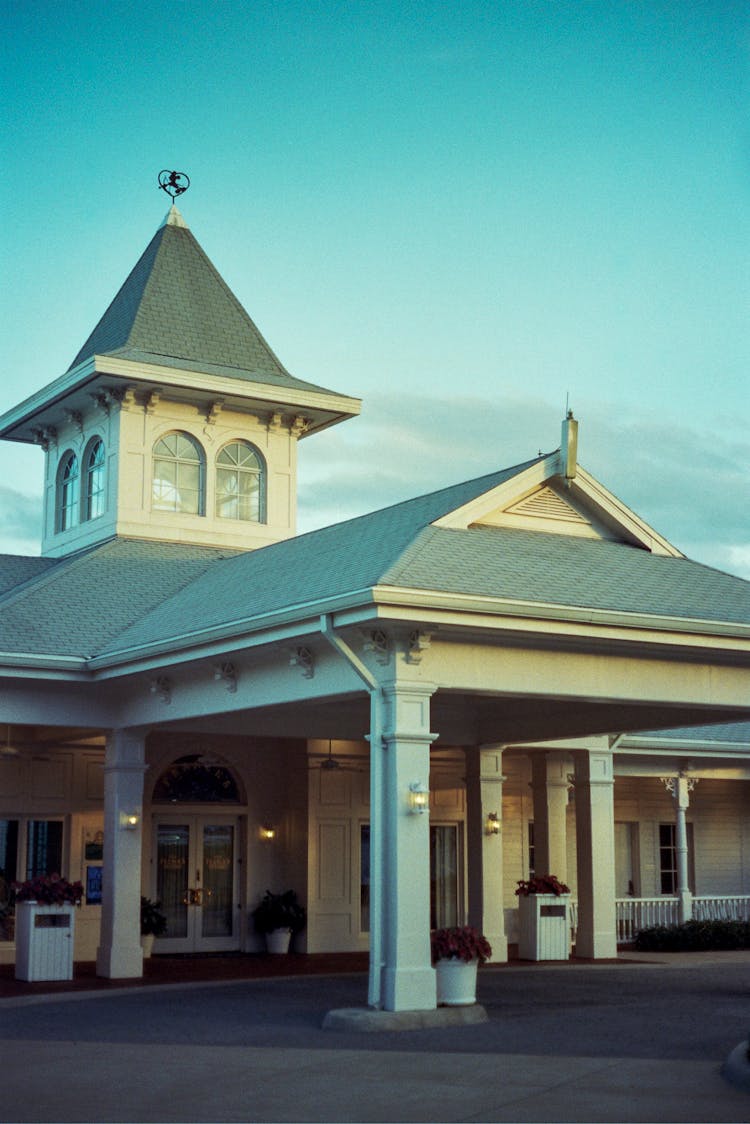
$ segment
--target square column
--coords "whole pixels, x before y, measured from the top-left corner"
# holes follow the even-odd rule
[[[567,835],[566,822],[567,818],[569,757],[558,753],[535,752],[531,754],[534,829],[535,868],[537,874],[554,874],[563,882],[567,882]]]
[[[382,732],[382,796],[371,808],[374,838],[379,840],[381,861],[375,865],[380,874],[381,909],[379,942],[382,967],[380,1004],[386,1011],[436,1009],[436,977],[431,962],[430,937],[430,861],[429,804],[423,814],[415,814],[410,799],[411,785],[429,786],[430,746],[436,735],[429,732],[429,701],[436,688],[431,683],[392,683],[384,686],[375,703],[382,710],[381,721],[376,724]],[[377,753],[377,746],[371,746],[371,752]]]
[[[597,959],[614,958],[617,952],[616,927],[613,788],[614,784],[613,760],[612,753],[582,750],[574,751],[578,893],[578,926],[575,951],[578,956]]]
[[[140,912],[143,800],[145,762],[145,733],[120,729],[111,731],[107,738],[105,755],[104,804],[104,839],[102,909],[100,943],[97,953],[97,974],[104,977],[121,978],[141,977],[143,973],[143,959],[140,941]]]
[[[504,876],[502,806],[502,788],[505,778],[502,773],[502,746],[483,746],[466,752],[468,884],[469,923],[485,935],[492,948],[491,962],[507,962],[508,948],[505,926],[503,887]],[[488,828],[489,816],[497,817],[498,831],[490,833]]]

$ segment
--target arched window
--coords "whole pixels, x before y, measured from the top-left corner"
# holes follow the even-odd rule
[[[230,769],[222,761],[203,755],[194,754],[180,757],[161,774],[154,787],[153,801],[157,803],[240,803],[240,794],[237,781]]]
[[[105,455],[105,449],[104,442],[99,438],[95,438],[90,442],[85,454],[83,464],[84,490],[84,500],[83,519],[88,520],[94,519],[104,513],[106,504]]]
[[[79,512],[80,484],[79,462],[73,450],[68,450],[63,456],[58,467],[57,486],[57,516],[56,523],[58,532],[66,531],[77,524]]]
[[[200,445],[189,435],[181,431],[168,434],[155,443],[153,451],[153,469],[152,506],[154,510],[177,512],[189,514],[203,514],[204,460]]]
[[[218,517],[239,520],[262,522],[265,518],[265,480],[264,463],[259,453],[247,442],[237,441],[228,444],[218,453],[216,464],[216,513]]]

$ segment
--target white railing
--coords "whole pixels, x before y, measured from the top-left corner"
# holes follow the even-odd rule
[[[679,923],[678,897],[627,898],[616,899],[616,932],[618,944],[633,943],[639,930],[658,925],[675,925]],[[701,895],[692,898],[692,915],[694,920],[729,920],[750,921],[750,895]],[[575,943],[578,920],[578,902],[571,899],[569,906],[569,914],[571,930],[571,942]]]
[[[729,920],[750,921],[750,895],[731,895],[709,896],[700,895],[693,898],[693,919],[698,920]]]

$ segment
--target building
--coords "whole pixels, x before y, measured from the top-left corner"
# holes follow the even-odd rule
[[[359,413],[358,400],[296,378],[286,371],[211,264],[174,206],[66,373],[0,417],[0,438],[40,444],[46,460],[42,556],[0,558],[0,870],[6,881],[56,869],[88,887],[77,925],[77,958],[96,960],[100,975],[125,978],[143,972],[138,922],[140,893],[162,900],[170,922],[161,951],[199,952],[259,948],[248,914],[266,888],[297,890],[310,912],[299,946],[309,951],[370,949],[369,1004],[395,1010],[435,1006],[435,983],[429,957],[429,926],[471,920],[486,932],[500,961],[516,936],[515,883],[532,869],[551,871],[570,882],[576,899],[576,946],[582,956],[609,957],[643,920],[719,913],[748,916],[750,890],[750,584],[690,561],[578,465],[576,420],[564,419],[560,450],[310,534],[295,535],[297,442]],[[12,914],[0,907],[0,959],[14,959]]]

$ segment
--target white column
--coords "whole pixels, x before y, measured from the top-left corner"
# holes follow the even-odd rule
[[[104,848],[102,890],[102,912],[100,942],[97,954],[97,975],[115,978],[140,977],[144,973],[140,938],[140,918],[143,788],[145,765],[145,734],[140,731],[118,729],[107,736],[105,759],[104,808]],[[135,816],[135,826],[128,821]]]
[[[567,882],[567,832],[566,827],[569,784],[568,780],[569,758],[559,753],[531,752],[534,829],[535,870],[537,874],[554,874],[563,882]]]
[[[693,897],[689,884],[688,850],[686,816],[686,812],[689,806],[689,793],[695,782],[694,778],[689,778],[682,771],[675,780],[672,790],[675,804],[676,817],[675,834],[677,875],[678,919],[681,924],[693,918]]]
[[[504,880],[502,802],[502,788],[505,778],[502,773],[502,746],[484,746],[466,751],[467,803],[467,826],[469,923],[485,935],[492,948],[491,962],[507,962],[508,948],[505,921],[503,887]],[[490,816],[496,817],[499,829],[496,833],[489,833],[488,826]]]
[[[614,787],[613,759],[611,753],[581,750],[574,751],[578,893],[578,924],[576,944],[576,956],[599,959],[615,957],[617,952],[616,929],[613,791]]]
[[[385,1010],[427,1010],[436,1008],[436,982],[430,954],[430,865],[429,810],[415,815],[410,806],[410,785],[429,785],[430,746],[436,735],[429,732],[430,697],[436,689],[433,684],[415,683],[385,685],[375,704],[382,707],[382,799],[370,809],[376,836],[382,845],[381,884],[382,894],[380,950],[382,959],[381,1004]]]

